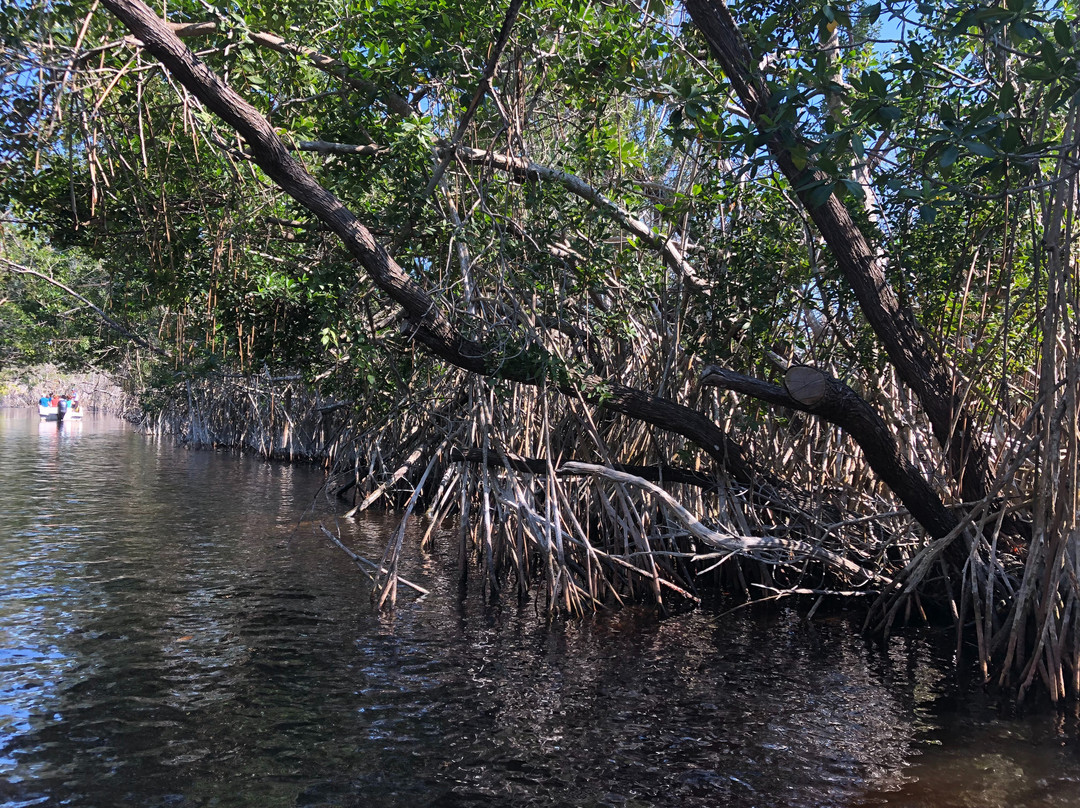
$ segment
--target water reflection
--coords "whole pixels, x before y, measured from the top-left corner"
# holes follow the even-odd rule
[[[30,418],[0,413],[0,556],[5,582],[0,599],[0,798],[4,805],[274,806],[711,805],[1078,805],[1075,722],[1002,718],[954,688],[948,669],[950,638],[919,634],[899,638],[883,651],[864,644],[844,616],[807,624],[789,609],[722,618],[699,612],[664,621],[637,609],[580,621],[545,621],[533,605],[485,605],[471,588],[459,589],[451,549],[412,559],[406,574],[434,591],[423,602],[406,601],[394,616],[372,614],[365,578],[313,528],[319,519],[333,520],[335,507],[318,496],[320,477],[309,470],[175,447],[136,436],[121,422],[89,418],[75,429],[35,426]],[[346,539],[364,553],[378,555],[390,522],[341,523]]]

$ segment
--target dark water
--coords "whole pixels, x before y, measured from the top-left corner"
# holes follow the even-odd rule
[[[366,578],[312,527],[322,520],[334,525],[336,506],[317,495],[321,477],[310,470],[176,448],[135,435],[119,421],[90,418],[81,423],[39,425],[36,414],[0,411],[0,804],[94,806],[877,806],[1080,806],[1080,735],[1075,713],[1004,717],[953,683],[946,639],[922,633],[896,639],[886,651],[865,645],[844,617],[804,622],[793,609],[721,617],[700,612],[662,621],[633,611],[547,624],[532,605],[485,606],[470,590],[459,588],[450,552],[411,556],[406,574],[434,591],[419,603],[404,589],[394,616],[373,614]],[[349,543],[377,556],[391,524],[376,520],[341,526]]]

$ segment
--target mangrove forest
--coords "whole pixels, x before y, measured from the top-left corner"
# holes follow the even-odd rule
[[[328,491],[355,512],[382,507],[399,520],[382,558],[368,560],[382,610],[416,595],[397,571],[403,553],[423,552],[437,529],[454,529],[461,568],[492,599],[528,599],[545,615],[576,615],[642,602],[663,615],[702,603],[792,600],[809,613],[842,605],[860,609],[866,634],[879,639],[912,622],[953,625],[957,652],[988,686],[1015,699],[1080,696],[1080,400],[1080,296],[1075,249],[1080,165],[1080,26],[1073,1],[510,0],[505,4],[437,0],[221,1],[11,0],[0,13],[0,364],[9,369],[45,364],[110,373],[137,402],[143,425],[192,443],[322,464]],[[404,540],[408,524],[424,529],[418,548]]]

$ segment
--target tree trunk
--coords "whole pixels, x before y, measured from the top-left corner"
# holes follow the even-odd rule
[[[976,501],[987,497],[990,475],[987,454],[975,434],[975,425],[956,392],[953,379],[934,358],[920,332],[913,313],[899,301],[886,278],[884,268],[842,202],[833,193],[819,206],[810,205],[807,190],[798,190],[831,179],[811,167],[798,170],[785,143],[798,142],[797,132],[780,130],[766,119],[773,102],[763,79],[751,63],[751,54],[723,0],[687,0],[687,11],[701,31],[748,115],[761,132],[768,135],[768,150],[797,194],[835,257],[864,314],[904,382],[915,392],[932,426],[935,437],[946,450],[948,466],[965,500]]]

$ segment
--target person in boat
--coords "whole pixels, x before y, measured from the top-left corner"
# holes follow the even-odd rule
[[[60,399],[57,395],[51,393],[50,399],[49,406],[58,407]]]
[[[48,407],[51,405],[51,401],[52,397],[51,394],[43,394],[39,401],[39,405],[44,407]]]

